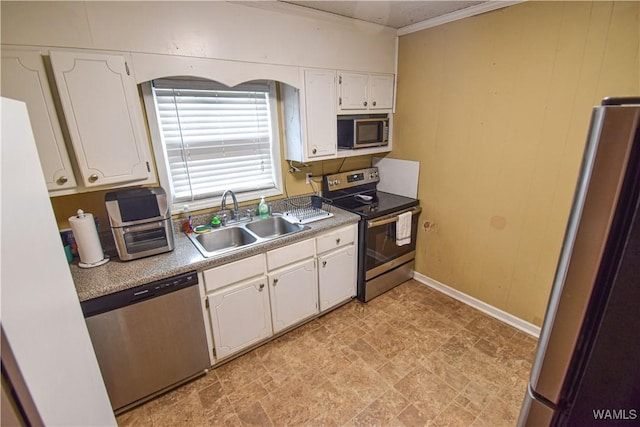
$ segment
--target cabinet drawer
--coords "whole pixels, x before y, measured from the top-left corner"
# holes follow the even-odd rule
[[[260,254],[205,271],[203,272],[205,288],[207,292],[209,292],[234,283],[260,275],[264,274],[264,256]]]
[[[312,238],[298,243],[293,244],[267,252],[267,267],[269,271],[276,269],[288,264],[314,256],[314,242]]]
[[[353,243],[355,235],[355,225],[351,225],[323,235],[316,238],[317,253],[318,254]]]

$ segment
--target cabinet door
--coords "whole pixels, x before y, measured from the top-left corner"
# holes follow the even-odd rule
[[[340,108],[343,110],[362,109],[366,110],[369,104],[368,81],[368,74],[352,73],[346,73],[340,73],[339,83],[340,91]]]
[[[318,258],[319,264],[318,268],[319,282],[319,291],[320,311],[324,311],[355,296],[356,292],[356,247],[352,245],[329,253]]]
[[[41,53],[37,51],[26,51],[2,49],[1,78],[2,95],[25,102],[27,106],[41,164],[48,190],[62,190],[76,187],[76,182],[58,118],[56,112]]]
[[[337,149],[336,91],[335,72],[320,70],[305,70],[305,118],[307,139],[306,143],[307,157],[311,159],[322,157],[331,157],[336,155]]]
[[[274,332],[277,332],[302,321],[318,312],[318,294],[317,277],[314,258],[308,260],[269,274],[272,317]]]
[[[264,276],[234,285],[208,295],[209,312],[217,359],[221,359],[227,356],[238,352],[272,335],[267,278]]]
[[[50,55],[54,75],[83,182],[86,187],[145,180],[151,175],[149,160],[149,148],[137,88],[134,77],[130,75],[128,66],[123,56],[52,51]]]
[[[369,98],[370,103],[369,105],[369,109],[393,109],[394,75],[369,75],[369,91],[370,89]]]

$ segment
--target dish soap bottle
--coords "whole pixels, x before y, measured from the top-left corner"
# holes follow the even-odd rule
[[[262,196],[260,202],[258,206],[258,213],[259,217],[264,219],[269,217],[269,207],[265,201],[264,196]]]

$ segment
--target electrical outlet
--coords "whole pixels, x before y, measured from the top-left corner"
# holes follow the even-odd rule
[[[304,174],[306,175],[306,184],[311,184],[311,179],[312,175],[313,174],[309,173]]]

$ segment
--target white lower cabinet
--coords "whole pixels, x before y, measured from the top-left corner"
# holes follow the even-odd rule
[[[219,359],[238,352],[272,335],[272,331],[268,289],[266,275],[251,280],[227,287],[212,293],[208,296],[210,317],[216,356]]]
[[[340,303],[350,299],[356,294],[356,250],[353,244],[346,247],[326,254],[318,257],[319,294],[320,310],[324,311]]]
[[[350,299],[356,295],[357,269],[357,225],[351,225],[321,235],[316,238],[316,251],[318,255],[319,296],[320,310],[322,312]]]
[[[298,242],[204,271],[202,287],[209,323],[206,327],[209,337],[213,344],[213,364],[239,353],[267,340],[275,334],[295,326],[352,298],[356,291],[357,238],[355,225],[350,225]]]
[[[271,312],[274,334],[296,324],[318,313],[318,289],[315,258],[286,267],[269,274],[269,280],[271,304]]]

